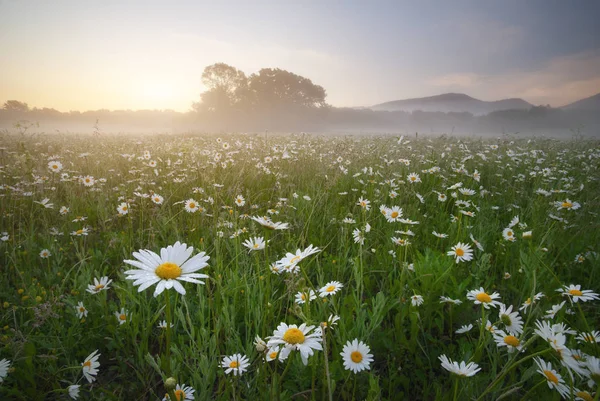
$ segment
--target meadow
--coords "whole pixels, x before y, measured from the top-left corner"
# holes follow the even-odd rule
[[[600,379],[599,321],[600,263],[600,142],[596,140],[500,137],[493,139],[410,136],[359,136],[291,134],[140,135],[12,134],[0,133],[0,399],[5,400],[465,400],[598,400]]]

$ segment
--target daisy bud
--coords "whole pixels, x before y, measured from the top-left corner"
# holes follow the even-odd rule
[[[166,379],[164,383],[165,389],[169,392],[176,389],[177,383],[176,379],[172,377],[170,377]]]

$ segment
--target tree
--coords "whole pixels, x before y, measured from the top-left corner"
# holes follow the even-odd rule
[[[249,79],[248,89],[254,105],[259,107],[292,108],[313,108],[326,106],[326,92],[324,88],[315,84],[309,79],[281,69],[276,69],[266,68],[261,70],[256,74],[252,74]]]
[[[209,90],[202,94],[202,101],[207,109],[216,108],[231,107],[241,102],[246,90],[248,81],[245,73],[231,66],[224,63],[217,63],[205,68],[202,75],[202,82]],[[217,103],[209,104],[213,101]],[[196,104],[194,107],[199,108]]]
[[[29,111],[29,107],[27,103],[22,102],[15,100],[9,100],[4,103],[3,108],[5,110],[15,112],[25,112]]]

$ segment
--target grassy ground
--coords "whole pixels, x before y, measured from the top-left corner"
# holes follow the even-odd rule
[[[167,377],[186,387],[176,397],[200,400],[217,399],[372,400],[535,399],[573,399],[595,399],[600,374],[598,365],[600,333],[584,336],[599,327],[598,296],[576,297],[584,290],[599,291],[600,142],[500,138],[496,140],[295,135],[149,136],[3,135],[0,153],[0,270],[0,357],[11,362],[0,388],[0,398],[19,400],[69,399],[68,386],[79,385],[79,400],[153,400],[165,398]],[[143,291],[125,276],[135,252],[143,248],[157,253],[178,240],[211,257],[202,271],[204,284],[182,282],[186,295],[169,288],[154,298],[155,285]],[[274,352],[274,332],[281,323],[314,325],[314,352],[305,365],[295,349],[281,362],[291,346],[309,345],[310,340],[283,336],[283,347]],[[357,338],[370,348],[361,350],[365,369],[356,373],[345,368],[344,345]],[[439,356],[475,364],[481,369],[467,378],[443,368]],[[296,266],[276,261],[312,245],[320,251],[302,258]],[[236,354],[249,357],[249,365],[227,372],[222,358]],[[263,216],[288,224],[286,229],[272,231],[250,218]],[[500,304],[487,304],[493,293],[520,315],[500,316]],[[472,249],[472,260],[460,261],[448,254],[458,243],[460,251]],[[257,236],[267,240],[266,249],[250,250],[242,243]],[[95,349],[99,354],[97,373],[82,364]],[[316,299],[296,304],[296,293],[315,291]],[[334,280],[343,285],[335,294],[320,296]],[[256,346],[256,335],[270,344],[266,350]],[[94,285],[102,276],[113,281],[106,287]],[[158,327],[162,321],[172,322],[172,329]],[[440,296],[461,302],[441,302]],[[199,209],[188,213],[189,202]],[[571,284],[582,287],[558,291]]]

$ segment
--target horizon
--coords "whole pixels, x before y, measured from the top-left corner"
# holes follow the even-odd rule
[[[600,13],[600,3],[580,3],[580,8],[558,2],[532,1],[524,4],[514,1],[494,5],[463,0],[452,4],[429,2],[420,4],[380,2],[375,6],[356,3],[326,5],[310,2],[295,5],[263,3],[256,7],[237,1],[217,5],[180,2],[165,7],[156,2],[131,2],[124,5],[114,1],[92,6],[66,1],[52,3],[0,1],[0,62],[5,72],[0,77],[1,101],[18,100],[38,108],[53,108],[62,112],[97,110],[170,110],[187,113],[205,89],[201,82],[202,69],[219,61],[229,64],[250,75],[262,68],[281,68],[307,78],[327,91],[327,103],[335,107],[366,107],[397,100],[427,97],[448,93],[462,93],[484,101],[520,98],[534,105],[562,106],[600,93],[600,29],[594,21]]]

